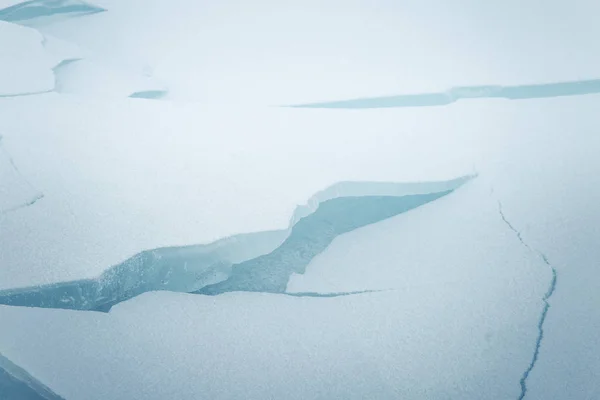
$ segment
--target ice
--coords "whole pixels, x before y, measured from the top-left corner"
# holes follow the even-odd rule
[[[29,391],[41,382],[66,399],[147,398],[451,398],[582,399],[599,397],[600,365],[598,271],[600,228],[598,173],[598,54],[598,3],[587,0],[561,4],[460,2],[301,2],[160,2],[101,0],[97,2],[0,0],[0,289],[25,296],[22,304],[52,307],[111,310],[107,313],[0,306],[1,389]],[[399,215],[372,207],[403,198],[424,193],[396,192],[398,182],[444,181],[473,173],[479,176],[463,187],[427,203]],[[317,229],[324,210],[339,211],[352,204],[351,229]],[[342,101],[351,100],[352,111],[267,107]],[[158,289],[197,292],[193,294],[159,292],[137,294]],[[225,293],[242,289],[284,293]],[[382,106],[422,106],[418,108],[364,109]],[[56,287],[62,296],[43,298]]]
[[[139,70],[150,69],[169,90],[169,98],[225,104],[294,104],[389,94],[437,92],[455,86],[496,84],[506,85],[598,79],[598,42],[590,39],[599,35],[595,17],[598,13],[598,3],[590,0],[579,0],[571,3],[527,4],[514,0],[491,4],[465,0],[450,4],[439,0],[365,3],[336,0],[327,2],[313,0],[301,2],[262,0],[247,4],[229,0],[217,2],[177,0],[166,2],[127,1],[105,0],[97,3],[109,11],[84,18],[73,18],[42,27],[43,31],[74,42],[95,53],[100,59]]]

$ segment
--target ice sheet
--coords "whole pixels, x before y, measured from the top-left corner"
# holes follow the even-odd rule
[[[596,78],[599,64],[596,20],[599,10],[597,1],[588,0],[527,4],[514,0],[491,4],[468,0],[450,3],[439,0],[393,2],[386,1],[367,2],[328,1],[326,5],[315,0],[301,2],[264,0],[246,4],[231,0],[218,2],[181,0],[152,3],[152,8],[143,0],[120,1],[104,0],[96,3],[109,11],[84,18],[71,19],[40,28],[94,51],[103,59],[133,68],[150,71],[165,82],[171,98],[222,103],[293,104],[347,98],[403,93],[421,93],[465,85],[506,85]]]

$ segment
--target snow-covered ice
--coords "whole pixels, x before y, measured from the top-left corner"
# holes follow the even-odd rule
[[[598,65],[598,2],[583,0],[567,3],[443,1],[307,2],[168,1],[0,0],[0,290],[47,285],[61,286],[63,308],[94,309],[81,283],[101,282],[100,300],[116,306],[108,313],[0,306],[0,390],[19,390],[21,396],[56,395],[66,399],[197,398],[235,399],[430,398],[600,399],[600,324],[598,278],[600,251],[598,94],[544,99],[530,97],[598,91]],[[386,214],[379,199],[396,203],[406,195],[426,196],[420,207]],[[276,107],[355,99],[351,110]],[[318,230],[320,219],[336,227],[335,210],[354,229]],[[423,184],[478,174],[465,185]],[[415,99],[444,107],[400,108]],[[150,292],[156,288],[194,293]],[[264,273],[283,263],[276,276]],[[377,97],[414,93],[416,97]]]

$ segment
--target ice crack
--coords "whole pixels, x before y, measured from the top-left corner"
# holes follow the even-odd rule
[[[10,212],[33,205],[44,197],[44,194],[40,191],[23,175],[19,169],[11,156],[8,152],[2,145],[2,141],[3,137],[0,134],[0,153],[3,153],[6,158],[15,172],[31,190],[35,194],[32,198],[22,203],[6,209],[0,209],[0,217]]]
[[[338,292],[325,293],[313,292],[288,292],[280,293],[288,296],[299,297],[314,297],[321,298],[340,297],[356,295],[371,293],[376,293],[385,291],[387,290],[364,290],[360,291]],[[392,289],[386,289],[389,290],[394,290]]]
[[[557,280],[557,271],[548,260],[547,256],[538,250],[533,248],[527,243],[523,239],[521,232],[512,225],[503,212],[502,202],[498,201],[498,207],[500,216],[507,226],[514,232],[521,243],[530,251],[536,254],[547,266],[551,270],[552,276],[548,289],[542,298],[544,305],[537,325],[538,335],[536,339],[534,351],[530,362],[526,369],[523,373],[519,382],[521,390],[518,400],[523,400],[528,392],[527,384],[527,380],[531,372],[535,366],[539,356],[541,344],[544,336],[544,325],[550,306],[549,300],[556,288]]]

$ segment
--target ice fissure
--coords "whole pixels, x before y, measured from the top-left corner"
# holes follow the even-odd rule
[[[421,190],[425,193],[418,193],[418,184],[397,184],[365,182],[364,187],[369,189],[365,196],[328,197],[331,193],[326,191],[320,194],[323,199],[311,199],[312,204],[298,208],[288,229],[237,235],[204,245],[160,248],[144,251],[107,270],[97,278],[57,283],[25,288],[17,288],[0,291],[0,304],[35,307],[71,309],[108,312],[114,305],[150,291],[160,290],[211,295],[237,291],[275,293],[299,297],[335,297],[359,294],[364,292],[324,293],[287,293],[286,289],[289,278],[294,273],[302,274],[312,259],[322,253],[337,236],[376,222],[398,215],[447,195],[473,177],[469,176],[450,181],[422,183]],[[352,185],[346,184],[348,190],[358,189]],[[369,195],[377,190],[385,195]],[[402,195],[403,190],[412,194]]]
[[[302,219],[294,226],[290,235],[283,244],[269,254],[232,266],[232,271],[228,279],[205,287],[195,293],[213,295],[234,291],[281,293],[285,292],[289,278],[294,273],[303,274],[310,261],[325,250],[334,239],[339,235],[402,213],[437,199],[450,193],[450,191],[420,195],[411,195],[399,197],[386,196],[342,197],[322,202],[314,213]]]
[[[523,246],[533,253],[537,255],[550,270],[552,276],[547,290],[542,298],[544,304],[537,325],[538,334],[536,340],[533,354],[530,362],[520,378],[520,392],[518,400],[522,400],[526,397],[528,389],[527,386],[527,379],[537,363],[544,334],[544,325],[550,306],[550,299],[556,289],[557,279],[557,271],[549,261],[546,255],[538,250],[531,247],[523,238],[521,233],[507,218],[503,210],[502,202],[498,201],[498,208],[500,216],[505,224],[513,231]]]
[[[600,93],[600,79],[589,79],[591,80],[569,81],[539,84],[505,86],[495,85],[455,87],[442,92],[437,92],[363,98],[294,105],[290,107],[303,108],[357,109],[366,108],[413,107],[445,106],[463,99],[486,98],[499,98],[511,100],[516,100],[580,95]]]
[[[25,176],[19,169],[10,154],[3,145],[3,138],[0,134],[0,158],[5,158],[9,166],[8,168],[12,170],[14,174],[24,185],[32,195],[28,198],[15,204],[9,205],[4,208],[0,207],[0,217],[8,213],[33,205],[44,197],[44,194],[35,187]]]

